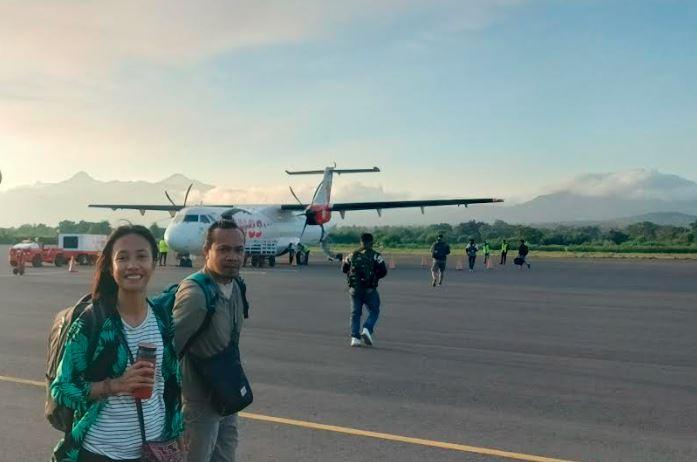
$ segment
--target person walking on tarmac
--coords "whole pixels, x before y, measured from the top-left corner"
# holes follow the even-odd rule
[[[483,244],[484,260],[484,265],[486,269],[490,269],[490,258],[491,248],[488,242],[485,240]]]
[[[432,268],[432,285],[433,287],[442,285],[443,278],[446,267],[447,255],[450,255],[450,246],[444,240],[443,234],[439,234],[436,241],[434,243],[431,248],[431,254],[433,259]]]
[[[509,246],[508,242],[504,239],[502,242],[501,247],[501,254],[500,265],[504,265],[506,264],[507,254],[509,247]]]
[[[516,258],[516,262],[520,267],[521,271],[523,265],[526,264],[529,270],[531,266],[527,260],[527,256],[529,252],[529,249],[525,242],[524,238],[520,240],[520,245],[518,249],[518,257]]]
[[[475,240],[471,238],[465,250],[468,257],[469,269],[470,272],[473,272],[474,270],[478,248],[474,241]]]
[[[383,257],[373,249],[373,235],[365,232],[361,237],[361,247],[349,255],[343,262],[342,270],[347,276],[351,306],[350,328],[351,332],[350,347],[360,347],[363,342],[370,347],[374,344],[373,335],[380,311],[380,299],[377,289],[379,280],[385,277],[387,273],[387,268]],[[368,316],[361,331],[360,327],[363,305],[367,306]]]
[[[158,244],[159,258],[159,266],[166,266],[167,255],[168,253],[168,245],[164,238],[160,239]]]
[[[17,275],[21,275],[20,276],[25,274],[26,262],[26,256],[24,251],[23,249],[17,254],[16,261],[16,266],[13,270],[13,274]]]

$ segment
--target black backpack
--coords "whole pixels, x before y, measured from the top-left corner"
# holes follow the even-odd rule
[[[56,377],[58,368],[62,359],[70,327],[78,318],[88,316],[93,317],[93,325],[100,326],[99,318],[103,318],[101,310],[93,307],[91,303],[91,294],[86,294],[76,304],[57,313],[50,331],[48,340],[46,377],[47,387],[47,395],[45,405],[45,416],[54,428],[67,433],[71,430],[73,419],[73,410],[55,402],[51,395],[50,386]],[[89,342],[88,358],[92,358],[96,348],[98,329],[93,329],[92,337]]]
[[[376,279],[375,270],[375,264],[372,252],[362,251],[355,251],[352,255],[350,261],[351,265],[348,273],[349,285],[350,287],[359,288],[371,288],[375,286]]]
[[[445,259],[450,252],[449,245],[444,242],[436,242],[433,247],[432,258],[439,260]]]

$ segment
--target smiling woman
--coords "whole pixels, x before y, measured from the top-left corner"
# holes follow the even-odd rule
[[[75,411],[71,430],[55,449],[54,460],[74,462],[139,461],[145,444],[154,441],[171,441],[179,437],[182,430],[180,388],[178,365],[173,347],[171,314],[163,307],[151,305],[146,298],[147,286],[155,268],[157,245],[151,233],[143,226],[122,226],[115,230],[109,238],[98,261],[92,296],[92,303],[71,326],[63,358],[55,380],[51,385],[51,394],[57,403]],[[141,351],[150,353],[146,358]]]

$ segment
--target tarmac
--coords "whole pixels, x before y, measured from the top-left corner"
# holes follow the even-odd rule
[[[382,311],[372,348],[349,348],[349,308],[344,277],[335,263],[313,261],[310,266],[245,269],[252,314],[244,328],[241,347],[243,359],[255,393],[255,401],[240,420],[239,461],[296,461],[365,462],[378,460],[408,462],[437,461],[696,461],[697,453],[697,261],[533,260],[531,270],[499,265],[488,271],[479,266],[475,272],[447,270],[443,287],[430,287],[430,271],[413,262],[399,261],[381,285]],[[0,444],[0,462],[46,461],[60,436],[43,417],[46,340],[54,314],[89,291],[93,268],[81,266],[76,274],[52,267],[28,268],[26,276],[13,276],[5,257],[0,264]],[[186,276],[187,269],[158,268],[150,285],[154,293]],[[7,255],[7,246],[0,246],[0,255]]]

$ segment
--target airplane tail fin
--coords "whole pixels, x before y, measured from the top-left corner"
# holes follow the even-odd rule
[[[322,182],[317,186],[311,202],[311,206],[322,206],[329,205],[331,200],[331,192],[333,176],[334,174],[338,175],[352,173],[370,173],[381,172],[377,166],[369,169],[336,169],[336,167],[328,167],[323,170],[292,171],[286,170],[287,175],[302,175],[323,174],[324,176]]]

